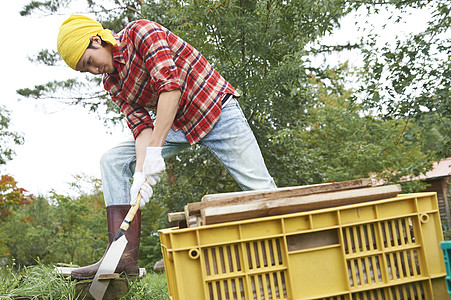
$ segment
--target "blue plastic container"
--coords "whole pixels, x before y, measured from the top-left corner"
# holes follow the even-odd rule
[[[440,242],[440,246],[443,252],[445,265],[447,277],[446,275],[446,284],[448,293],[451,298],[451,241],[442,241],[444,242]]]

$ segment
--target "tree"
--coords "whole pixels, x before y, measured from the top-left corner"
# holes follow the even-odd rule
[[[0,182],[0,226],[0,248],[0,255],[3,257],[7,256],[10,252],[10,250],[7,246],[7,244],[10,240],[5,229],[4,225],[7,221],[14,213],[19,208],[25,205],[31,204],[34,199],[34,197],[24,189],[17,186],[17,183],[14,178],[8,175],[2,175]],[[32,218],[29,215],[28,218]]]
[[[43,196],[38,196],[31,204],[26,206],[19,210],[10,218],[3,225],[7,233],[8,239],[6,244],[9,250],[9,255],[6,257],[11,266],[13,260],[15,267],[35,265],[38,260],[44,263],[54,263],[53,259],[57,259],[52,251],[51,244],[55,241],[56,235],[55,224],[51,207],[47,200]]]
[[[302,184],[312,184],[318,182],[325,182],[351,180],[357,178],[367,178],[375,176],[388,183],[396,183],[403,181],[403,191],[408,192],[423,187],[417,182],[404,181],[410,176],[418,176],[425,169],[431,168],[431,164],[427,163],[427,155],[422,151],[421,142],[424,129],[407,119],[389,120],[369,114],[365,115],[365,109],[359,104],[353,102],[352,92],[346,89],[341,76],[336,72],[346,72],[347,68],[345,64],[340,70],[330,70],[331,83],[327,85],[312,74],[311,83],[316,86],[316,97],[318,101],[307,112],[308,127],[296,126],[280,131],[270,139],[273,143],[282,146],[276,148],[289,150],[285,153],[278,156],[282,157],[281,163],[284,167],[284,173],[293,174],[293,177],[302,176],[307,180]],[[295,168],[291,167],[290,161],[302,162]],[[294,182],[285,182],[288,186]]]
[[[435,150],[435,159],[451,156],[451,96],[450,92],[451,74],[451,65],[450,61],[451,47],[450,28],[451,22],[450,11],[451,5],[449,1],[443,0],[435,0],[427,1],[411,0],[407,1],[395,0],[380,6],[378,1],[365,1],[369,14],[377,13],[381,9],[395,9],[400,17],[394,19],[395,24],[403,21],[402,16],[409,15],[409,10],[420,9],[426,14],[430,15],[426,28],[420,32],[412,33],[405,37],[397,36],[395,43],[387,42],[381,45],[377,43],[378,34],[372,33],[367,39],[362,41],[362,52],[364,56],[364,65],[362,72],[363,83],[360,89],[361,95],[360,99],[367,109],[376,109],[385,119],[393,119],[406,118],[415,122],[426,128],[435,127],[440,124],[442,140]]]
[[[6,218],[0,219],[0,246],[1,256],[0,267],[7,264],[19,267],[34,265],[39,262],[47,264],[65,263],[83,266],[94,263],[101,258],[108,244],[108,234],[104,201],[97,179],[82,175],[74,177],[74,182],[70,184],[76,187],[85,186],[85,190],[78,196],[70,197],[53,193],[48,197],[40,196],[33,200],[30,204],[16,207]],[[143,212],[140,254],[140,267],[152,268],[155,262],[162,258],[157,230],[168,225],[164,217],[167,208],[161,204],[157,198],[152,198],[151,202],[145,207]]]
[[[0,220],[4,219],[8,216],[12,214],[15,208],[22,205],[26,205],[30,204],[33,199],[33,195],[29,194],[26,190],[17,186],[17,183],[14,178],[8,175],[2,175],[0,182]]]
[[[38,261],[49,264],[62,263],[72,263],[78,265],[85,265],[96,262],[103,254],[108,242],[108,235],[105,210],[103,197],[96,180],[92,180],[90,192],[74,197],[70,197],[53,193],[48,198],[40,196],[29,204],[16,209],[14,214],[7,218],[0,228],[3,230],[4,243],[8,250],[4,263],[14,261],[17,266],[27,266],[36,264]],[[92,179],[81,176],[76,176],[73,186],[85,185]]]
[[[0,166],[6,164],[7,161],[12,159],[15,153],[13,149],[12,150],[12,145],[19,145],[23,144],[23,137],[19,133],[15,132],[9,130],[10,122],[9,112],[4,106],[0,106]]]

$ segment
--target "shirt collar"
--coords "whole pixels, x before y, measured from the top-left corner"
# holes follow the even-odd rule
[[[118,64],[125,64],[125,61],[123,51],[123,46],[121,45],[121,41],[119,40],[117,36],[115,36],[115,37],[118,42],[117,44],[113,46],[112,51],[113,59],[113,63],[117,68]]]

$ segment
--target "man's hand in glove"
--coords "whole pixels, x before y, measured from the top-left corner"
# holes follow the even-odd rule
[[[146,147],[146,154],[145,159],[143,165],[143,172],[147,180],[151,186],[153,186],[158,183],[161,179],[165,170],[165,163],[161,153],[162,151],[162,147]]]
[[[134,176],[133,177],[133,183],[131,188],[130,191],[131,198],[130,205],[135,205],[137,200],[138,194],[141,194],[142,197],[140,201],[140,208],[144,207],[146,203],[148,203],[150,198],[153,194],[153,190],[149,183],[149,182],[146,181],[146,178],[142,172],[135,172]]]

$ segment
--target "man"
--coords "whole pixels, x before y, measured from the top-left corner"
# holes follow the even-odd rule
[[[144,206],[152,195],[152,186],[159,182],[165,170],[164,157],[168,157],[196,143],[206,147],[220,160],[243,190],[276,188],[275,183],[267,170],[258,145],[237,101],[240,95],[208,62],[196,49],[159,24],[146,20],[133,21],[115,36],[97,22],[85,16],[71,15],[61,26],[57,43],[58,52],[67,64],[76,71],[103,74],[104,87],[125,116],[127,123],[135,139],[123,142],[106,153],[101,160],[102,181],[107,213],[110,243],[131,205],[135,204],[138,193],[142,196],[140,207]],[[139,212],[127,233],[129,242],[116,272],[124,272],[130,276],[136,275],[139,269],[137,264],[140,226]],[[71,273],[74,279],[88,279],[94,276],[101,261],[96,264],[78,269]],[[155,120],[150,119],[149,110],[156,110]]]

